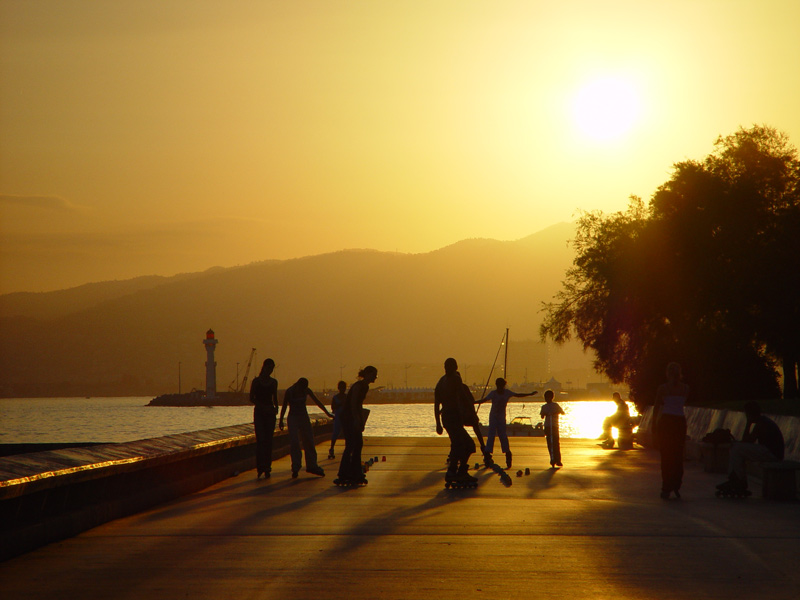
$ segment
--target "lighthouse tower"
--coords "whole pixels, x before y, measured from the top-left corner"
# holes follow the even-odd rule
[[[215,337],[214,331],[209,329],[206,334],[206,339],[202,341],[206,348],[207,355],[206,368],[206,398],[212,399],[216,397],[216,364],[214,355],[215,351],[215,347],[218,341]]]

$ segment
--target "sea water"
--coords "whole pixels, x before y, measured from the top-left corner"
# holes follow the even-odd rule
[[[0,399],[0,443],[44,443],[123,442],[252,422],[252,406],[178,407],[147,407],[150,397],[117,397],[112,398],[48,398]],[[432,404],[367,405],[371,412],[365,432],[367,436],[423,437],[436,435]],[[560,434],[566,438],[596,438],[601,434],[603,418],[613,413],[616,407],[613,401],[559,401],[566,414],[560,418]],[[507,413],[509,420],[517,416],[529,416],[533,424],[540,422],[539,413],[543,402],[509,402]],[[483,405],[478,414],[484,424],[488,421],[489,406]],[[309,411],[319,410],[310,405]]]

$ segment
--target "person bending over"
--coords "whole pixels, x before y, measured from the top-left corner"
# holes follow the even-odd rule
[[[469,463],[469,458],[475,451],[475,443],[463,426],[471,419],[470,415],[465,414],[462,389],[463,383],[459,374],[457,362],[454,358],[448,358],[444,364],[445,372],[436,385],[434,394],[435,398],[434,408],[437,434],[441,436],[446,429],[450,440],[450,459],[445,478],[446,483],[473,484],[478,481],[468,473]]]

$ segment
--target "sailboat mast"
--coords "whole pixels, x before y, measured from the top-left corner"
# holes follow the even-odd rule
[[[508,383],[508,357],[509,335],[509,330],[510,329],[506,328],[505,342],[504,365],[504,378]]]

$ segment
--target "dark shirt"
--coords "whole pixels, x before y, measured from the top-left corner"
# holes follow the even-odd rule
[[[369,389],[369,384],[364,380],[359,380],[351,385],[342,408],[347,411],[353,413],[360,412],[363,407],[363,403]]]
[[[463,424],[461,404],[462,394],[462,381],[460,376],[456,373],[449,374],[445,373],[439,380],[435,388],[435,402],[441,406],[441,417],[443,422]]]
[[[475,406],[475,399],[468,385],[462,383],[461,390],[461,404],[464,417],[464,424],[474,426],[480,425],[480,423]]]
[[[776,423],[767,417],[762,415],[757,419],[749,430],[749,434],[746,429],[743,441],[757,443],[764,446],[772,452],[778,460],[783,460],[785,448],[783,435]]]
[[[344,403],[342,409],[341,418],[350,420],[358,431],[364,431],[363,403],[369,390],[369,383],[364,380],[358,380],[350,386]]]
[[[346,393],[338,393],[332,397],[331,402],[331,410],[335,415],[339,414],[342,409],[347,397]]]
[[[290,415],[299,416],[307,416],[308,414],[306,406],[307,402],[308,392],[308,387],[300,387],[296,384],[291,386],[286,390],[284,398],[284,404],[288,405]]]
[[[259,376],[254,378],[251,384],[250,395],[250,401],[258,407],[267,409],[277,413],[277,406],[276,402],[277,394],[277,380],[271,377],[263,377]]]

